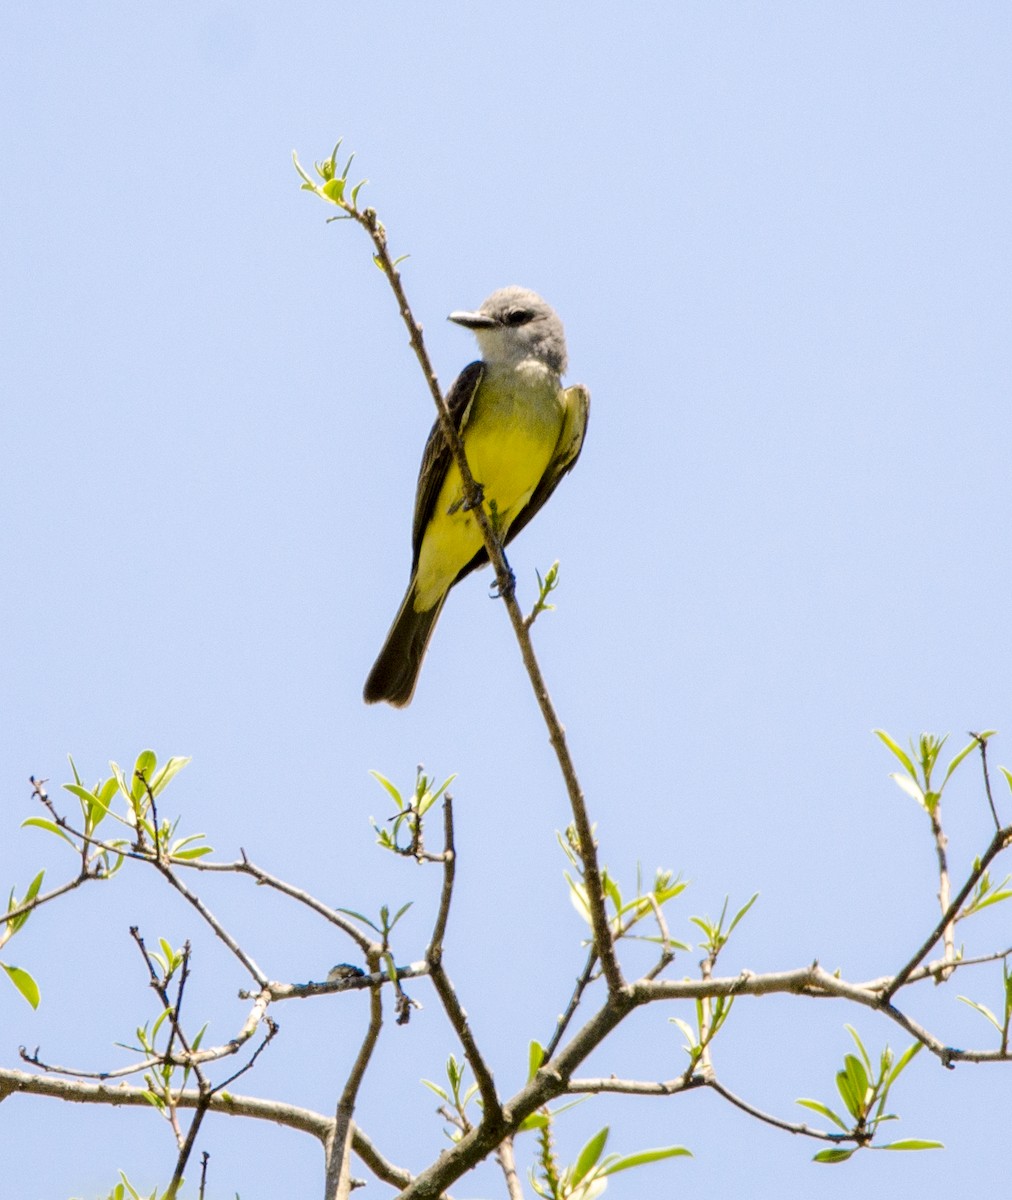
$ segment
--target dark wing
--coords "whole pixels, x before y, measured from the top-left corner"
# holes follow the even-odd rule
[[[589,419],[590,393],[583,385],[575,385],[563,391],[564,421],[554,454],[527,504],[511,522],[505,538],[506,545],[531,521],[550,497],[566,473],[573,468],[581,452]],[[488,562],[487,552],[483,547],[461,571],[455,579],[455,584],[472,571]]]
[[[437,419],[430,433],[423,452],[417,485],[412,537],[413,558],[412,573],[417,566],[422,539],[452,461],[452,454],[446,442]],[[467,366],[456,379],[445,399],[451,420],[458,434],[462,433],[467,419],[469,408],[483,375],[483,363],[476,361]]]

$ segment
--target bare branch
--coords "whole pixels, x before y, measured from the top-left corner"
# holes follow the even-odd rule
[[[851,1135],[844,1133],[831,1133],[812,1129],[807,1124],[788,1122],[758,1109],[733,1093],[719,1082],[716,1078],[712,1076],[705,1081],[705,1085],[736,1107],[751,1116],[763,1122],[791,1133],[829,1142],[838,1143],[857,1140]]]
[[[321,197],[334,202],[366,231],[373,243],[376,263],[384,273],[394,295],[412,347],[437,410],[439,425],[461,476],[464,494],[481,532],[485,548],[496,575],[496,582],[520,648],[522,657],[564,779],[579,840],[594,935],[605,978],[611,991],[621,989],[623,981],[606,915],[601,874],[593,833],[582,791],[568,747],[564,730],[552,702],[533,649],[529,629],[515,597],[514,579],[470,469],[462,441],[453,424],[424,343],[422,331],[411,310],[396,265],[389,253],[385,229],[373,208],[358,209],[353,200],[331,196],[316,188]]]
[[[496,1152],[496,1157],[503,1172],[506,1183],[509,1200],[524,1200],[524,1194],[516,1166],[512,1136],[507,1136],[500,1144]]]
[[[986,795],[995,825],[995,830],[1001,830],[1001,824],[996,809],[991,788],[987,758],[987,738],[971,731],[967,734],[976,741],[980,750],[983,777]]]
[[[359,1089],[381,1031],[383,1019],[382,1004],[382,986],[377,982],[370,989],[370,1015],[366,1032],[338,1103],[333,1133],[327,1144],[325,1195],[326,1200],[345,1200],[350,1193],[348,1150],[351,1146],[355,1106]],[[371,974],[379,971],[379,955],[369,962]]]
[[[168,882],[194,907],[216,935],[240,961],[261,988],[265,987],[269,981],[266,975],[210,911],[199,896],[189,890],[177,877],[170,867],[160,862],[152,860],[154,865]]]
[[[251,861],[244,850],[241,859],[230,863],[214,863],[196,859],[183,862],[174,862],[174,866],[200,871],[224,873],[232,872],[247,875],[255,879],[258,884],[272,888],[304,905],[334,925],[354,941],[365,956],[382,951],[380,945],[365,935],[343,914],[325,904],[309,893],[271,874]]]
[[[452,984],[443,966],[443,944],[453,891],[456,863],[452,802],[448,794],[444,799],[444,828],[443,885],[439,908],[430,944],[426,952],[426,960],[433,985],[450,1023],[460,1040],[477,1082],[483,1105],[482,1123],[500,1127],[502,1119],[500,1103],[492,1075],[479,1049],[469,1024],[467,1015],[459,1002]]]
[[[584,969],[578,977],[573,992],[566,1010],[558,1019],[555,1030],[545,1049],[544,1062],[548,1062],[552,1058],[581,1002],[584,991],[592,980],[598,963],[598,958],[595,948],[591,947]]]
[[[11,1069],[0,1069],[0,1102],[17,1093],[50,1097],[65,1101],[109,1105],[115,1107],[142,1107],[150,1110],[150,1094],[148,1088],[123,1084],[113,1085],[47,1077]],[[265,1120],[312,1135],[323,1143],[333,1127],[333,1119],[291,1104],[228,1093],[213,1096],[209,1106],[210,1111],[227,1115]],[[181,1108],[195,1108],[200,1101],[200,1092],[190,1089],[175,1094],[175,1103]]]
[[[364,990],[374,986],[392,983],[389,975],[384,969],[376,972],[358,974],[331,980],[298,984],[271,982],[266,985],[264,990],[272,1002],[294,999],[301,999],[347,991]],[[429,974],[429,965],[424,962],[416,962],[404,967],[397,967],[395,973],[398,980],[421,977]],[[250,993],[240,992],[240,998],[250,998]]]

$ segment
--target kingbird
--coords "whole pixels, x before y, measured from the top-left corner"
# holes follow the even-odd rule
[[[462,440],[469,468],[481,491],[485,508],[504,546],[538,513],[581,452],[589,413],[590,394],[583,386],[561,387],[567,361],[563,324],[554,310],[536,293],[513,285],[494,292],[476,312],[454,311],[448,319],[475,332],[482,358],[463,369],[445,398],[451,419]],[[460,472],[436,420],[425,445],[417,484],[412,537],[412,572],[406,593],[363,691],[366,703],[384,701],[401,708],[410,702],[430,637],[451,586],[489,560],[474,513],[467,508]]]

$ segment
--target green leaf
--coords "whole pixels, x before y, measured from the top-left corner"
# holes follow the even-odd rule
[[[913,780],[916,780],[917,776],[914,766],[908,755],[903,750],[884,730],[878,729],[872,730],[903,765]]]
[[[907,1049],[892,1068],[888,1074],[885,1081],[887,1088],[891,1087],[894,1082],[905,1069],[916,1055],[923,1049],[923,1043],[914,1041]]]
[[[927,798],[922,790],[916,782],[897,772],[892,772],[889,777],[894,780],[899,787],[907,794],[913,798],[921,807],[930,812],[930,810]]]
[[[32,902],[38,894],[45,872],[41,870],[33,880],[23,898],[16,901],[12,892],[8,906],[8,913],[12,909],[21,907]],[[22,913],[10,921],[11,931],[16,932],[22,927],[31,915],[31,909]]]
[[[962,749],[951,761],[948,766],[943,780],[942,789],[955,770],[966,757],[974,750],[978,747],[978,743],[975,739]]]
[[[202,847],[195,847],[172,852],[171,857],[175,859],[188,860],[193,860],[204,856],[213,852],[212,846],[204,846]]]
[[[852,1038],[860,1054],[868,1076],[872,1073],[872,1067],[870,1059],[864,1046],[855,1028],[849,1024],[845,1024],[845,1028]]]
[[[345,185],[345,180],[336,176],[324,183],[322,189],[323,194],[330,200],[339,205],[343,200]]]
[[[529,1056],[527,1081],[529,1082],[535,1075],[540,1068],[544,1060],[545,1051],[543,1046],[535,1040],[532,1040],[529,1045]]]
[[[127,783],[123,771],[116,762],[110,762],[110,767],[116,780],[120,790],[127,800],[132,800],[131,790]]]
[[[426,1079],[422,1079],[421,1082],[444,1101],[448,1102],[449,1098],[446,1091],[431,1081]]]
[[[192,761],[192,757],[173,756],[156,772],[150,782],[151,792],[157,797],[165,788],[175,775]]]
[[[836,1082],[839,1093],[849,1113],[857,1120],[863,1113],[863,1094],[859,1095],[855,1087],[854,1082],[846,1070],[842,1070],[836,1073]]]
[[[374,924],[371,920],[362,914],[350,909],[342,908],[335,910],[362,922],[378,933],[382,933],[378,926]]]
[[[795,1101],[798,1105],[803,1106],[823,1116],[839,1127],[842,1130],[847,1131],[850,1129],[843,1120],[832,1110],[826,1105],[818,1101],[806,1098],[802,1098]]]
[[[140,801],[146,794],[157,767],[157,759],[155,753],[150,750],[145,750],[140,753],[135,763],[131,792],[131,796],[134,801]]]
[[[686,1048],[691,1051],[697,1047],[698,1043],[697,1033],[687,1022],[680,1018],[669,1018],[679,1029],[686,1038],[688,1045]]]
[[[60,837],[71,845],[75,845],[72,840],[63,829],[62,829],[54,822],[48,819],[39,817],[32,817],[24,820],[21,824],[22,828],[31,826],[40,828],[55,834]]]
[[[375,770],[370,770],[369,774],[381,784],[394,801],[399,810],[404,809],[404,803],[400,793],[390,780]]]
[[[1002,1032],[1002,1026],[993,1012],[986,1006],[962,995],[958,995],[957,999],[963,1002],[983,1015],[999,1032]]]
[[[76,796],[84,803],[89,806],[94,803],[96,798],[95,794],[84,787],[76,784],[64,784],[63,789]]]
[[[838,1163],[846,1161],[856,1152],[852,1149],[850,1150],[836,1149],[829,1149],[818,1152],[814,1157],[812,1161],[822,1163]]]
[[[912,1151],[916,1150],[937,1149],[944,1149],[944,1144],[940,1142],[920,1139],[905,1139],[873,1148],[881,1150]]]
[[[741,920],[748,912],[758,898],[759,894],[757,891],[750,899],[738,912],[732,920],[727,931],[728,937]]]
[[[518,1128],[518,1132],[528,1131],[534,1129],[543,1129],[547,1127],[549,1123],[549,1118],[546,1114],[539,1112],[535,1112],[523,1120]]]
[[[971,906],[974,912],[980,911],[984,908],[994,904],[1002,902],[1012,896],[1012,891],[1006,890],[999,890],[982,898]]]
[[[27,972],[20,968],[0,963],[0,967],[5,971],[14,985],[34,1010],[38,1008],[41,997],[39,988],[33,977]]]
[[[609,1127],[606,1126],[591,1138],[582,1149],[574,1166],[571,1183],[575,1188],[598,1161],[606,1143],[609,1133]]]
[[[845,1068],[854,1088],[855,1092],[859,1099],[860,1111],[864,1111],[866,1096],[869,1086],[869,1077],[863,1062],[854,1055],[849,1054],[844,1057]]]
[[[568,872],[563,872],[570,889],[570,898],[573,905],[576,910],[589,926],[592,923],[586,888],[583,884],[575,882]]]
[[[692,1156],[688,1148],[677,1146],[647,1150],[619,1158],[605,1168],[602,1174],[609,1175],[644,1164],[680,1156]]]
[[[1012,790],[1012,774],[1008,769],[1001,765],[999,768],[1005,778],[1010,790]]]

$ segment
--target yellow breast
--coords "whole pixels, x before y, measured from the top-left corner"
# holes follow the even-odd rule
[[[495,511],[502,535],[529,499],[553,457],[564,421],[559,379],[540,364],[529,364],[497,370],[489,368],[474,397],[461,435],[472,476],[483,488],[486,511]],[[456,463],[451,463],[420,546],[415,593],[415,611],[425,611],[436,605],[460,571],[481,547],[482,539],[473,514],[464,510],[462,481]]]

